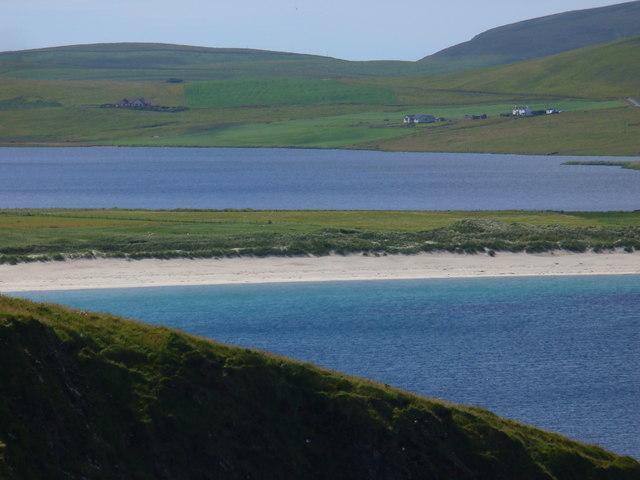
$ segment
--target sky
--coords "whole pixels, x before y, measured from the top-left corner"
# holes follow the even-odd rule
[[[77,44],[123,42],[154,42],[211,47],[250,48],[322,55],[351,60],[416,60],[445,48],[467,40],[488,29],[527,19],[568,11],[611,5],[624,2],[600,0],[288,0],[109,0],[0,0],[0,51],[8,51]]]

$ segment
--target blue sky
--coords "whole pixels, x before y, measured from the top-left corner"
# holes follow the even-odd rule
[[[491,28],[531,18],[568,11],[610,5],[623,2],[602,0],[297,0],[150,0],[0,0],[0,51],[16,50],[85,43],[120,42],[157,42],[216,47],[242,47],[323,55],[352,60],[375,60],[379,59],[416,60],[441,49],[470,39],[475,35]]]

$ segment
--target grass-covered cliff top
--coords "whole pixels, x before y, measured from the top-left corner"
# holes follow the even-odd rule
[[[382,385],[239,347],[228,347],[166,328],[152,327],[115,317],[0,297],[0,478],[4,480],[36,479],[129,479],[272,478],[393,479],[398,478],[473,479],[640,479],[640,465],[630,457],[623,457],[507,420],[477,408],[461,407],[419,397]]]

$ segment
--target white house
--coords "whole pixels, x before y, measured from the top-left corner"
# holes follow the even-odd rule
[[[404,117],[403,123],[411,125],[421,123],[436,123],[436,118],[431,115],[427,115],[409,114]]]
[[[513,109],[513,113],[512,111],[513,116],[532,116],[532,111],[529,106],[520,106],[516,105]]]

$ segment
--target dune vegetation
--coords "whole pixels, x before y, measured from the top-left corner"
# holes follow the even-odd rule
[[[239,211],[175,210],[171,211],[71,209],[55,210],[20,209],[16,210],[0,210],[0,263],[9,263],[103,257],[130,258],[210,258],[234,256],[283,256],[363,253],[368,255],[401,254],[442,251],[465,253],[488,253],[499,251],[535,253],[558,250],[580,252],[619,249],[631,252],[640,248],[640,214],[636,212],[560,212],[508,211],[499,212],[340,211]]]

